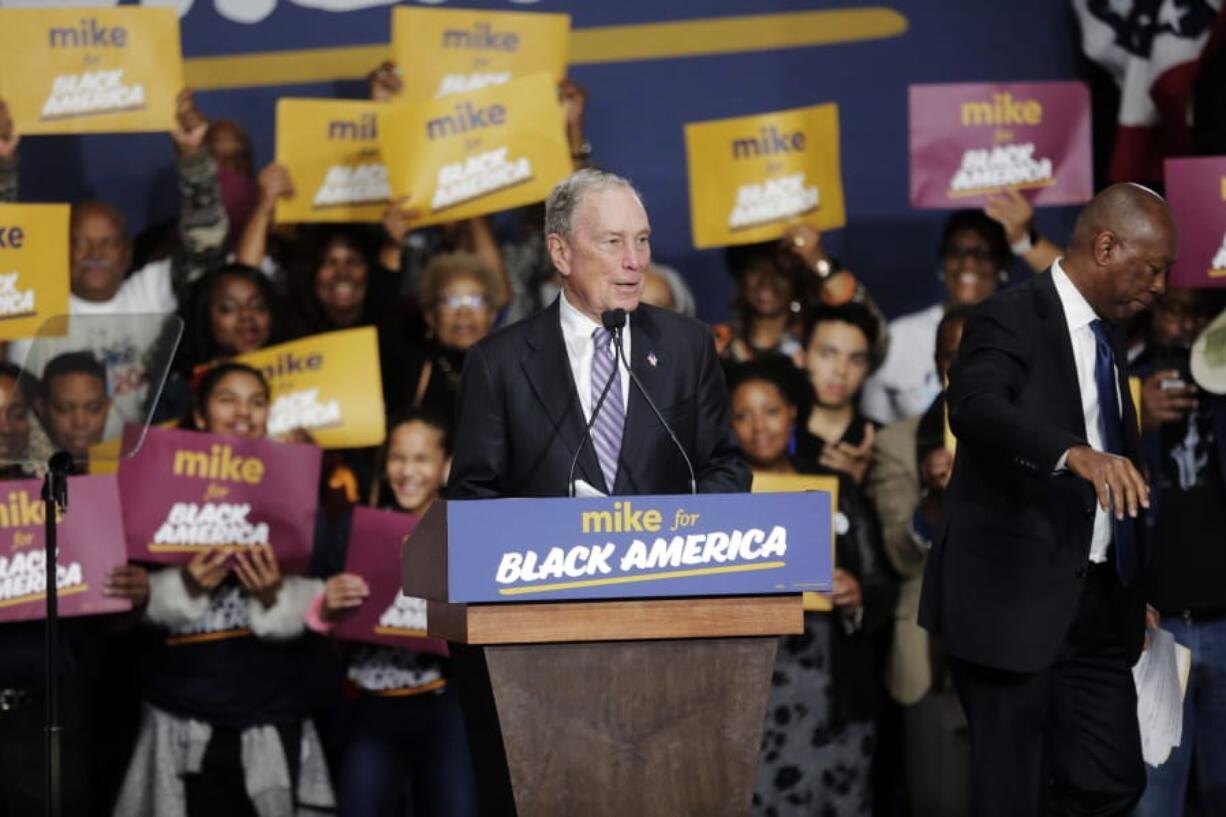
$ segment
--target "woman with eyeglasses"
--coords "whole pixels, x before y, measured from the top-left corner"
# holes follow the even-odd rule
[[[980,210],[960,210],[952,214],[945,224],[940,244],[938,275],[945,289],[946,299],[921,311],[899,317],[889,324],[890,346],[884,362],[864,386],[860,410],[879,423],[886,424],[918,415],[927,409],[942,387],[933,364],[936,328],[947,307],[976,304],[992,296],[1005,280],[1012,255],[1005,231],[998,222]]]
[[[419,300],[427,327],[427,341],[420,363],[413,372],[411,408],[428,408],[449,420],[453,417],[460,376],[466,351],[490,332],[497,316],[495,299],[499,284],[496,274],[477,255],[457,252],[438,255],[431,259],[422,274],[419,289]]]

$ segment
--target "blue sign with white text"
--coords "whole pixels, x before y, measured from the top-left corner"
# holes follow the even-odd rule
[[[513,499],[447,504],[448,532],[451,551],[464,557],[449,560],[448,601],[458,603],[795,593],[806,591],[829,592],[832,586],[831,496],[823,492],[781,494],[721,494],[578,499]]]

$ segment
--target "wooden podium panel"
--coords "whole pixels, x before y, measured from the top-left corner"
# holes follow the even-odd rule
[[[466,605],[428,601],[429,630],[433,637],[474,645],[518,643],[526,644],[564,642],[762,636],[803,633],[803,610],[800,594],[771,596],[542,603],[523,603],[496,605]]]
[[[774,636],[491,646],[452,645],[452,649],[480,789],[482,817],[513,815],[521,817],[677,817],[683,815],[742,817],[749,813],[777,641]]]

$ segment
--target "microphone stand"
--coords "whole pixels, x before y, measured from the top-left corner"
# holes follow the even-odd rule
[[[68,491],[68,477],[74,463],[67,452],[59,451],[50,458],[42,490],[45,515],[45,600],[46,604],[45,653],[46,657],[45,700],[46,795],[44,813],[50,817],[62,817],[61,790],[61,740],[63,727],[60,723],[58,677],[60,659],[59,638],[57,531],[57,512],[67,509]]]

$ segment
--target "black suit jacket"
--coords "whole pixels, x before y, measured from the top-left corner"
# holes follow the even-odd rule
[[[950,654],[975,663],[1020,672],[1033,672],[1050,665],[1066,638],[1085,583],[1096,500],[1091,484],[1068,472],[1054,473],[1063,452],[1087,440],[1070,335],[1050,271],[982,303],[967,320],[949,386],[950,424],[958,440],[954,469],[945,499],[945,521],[927,565],[920,609],[920,624],[943,637]],[[1111,329],[1122,402],[1126,455],[1141,469],[1141,452],[1136,415],[1129,391],[1127,355],[1119,331]],[[1129,649],[1138,656],[1144,633],[1143,576],[1135,576],[1127,590]],[[1141,553],[1137,570],[1142,571],[1147,560]]]
[[[549,307],[484,339],[469,351],[461,378],[455,451],[446,494],[450,499],[566,496],[570,464],[584,433],[585,423],[562,334],[558,300]],[[630,316],[631,366],[690,455],[700,493],[741,492],[749,489],[751,475],[732,442],[727,393],[710,330],[691,319],[643,304]],[[580,456],[575,475],[603,492],[617,495],[689,493],[689,476],[685,463],[636,386],[631,382],[616,485],[606,485],[590,439]]]

